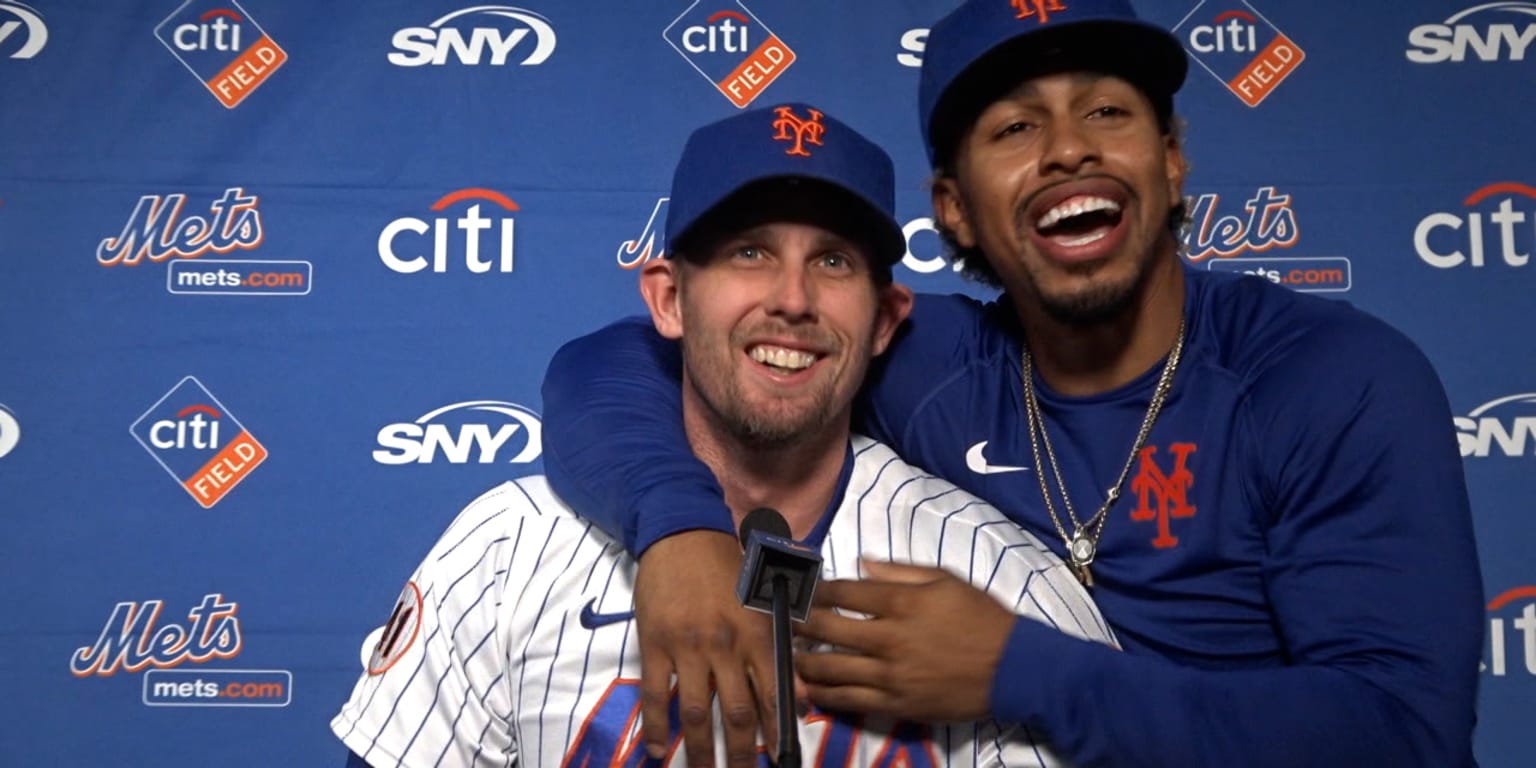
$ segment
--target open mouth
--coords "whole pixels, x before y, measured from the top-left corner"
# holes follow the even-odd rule
[[[1077,247],[1088,245],[1107,237],[1120,222],[1122,213],[1121,205],[1112,199],[1093,195],[1076,195],[1060,202],[1048,209],[1036,220],[1035,227],[1040,235],[1062,246]]]
[[[818,355],[807,351],[791,349],[769,344],[758,344],[750,347],[747,351],[751,359],[780,373],[794,373],[807,369],[817,361]]]

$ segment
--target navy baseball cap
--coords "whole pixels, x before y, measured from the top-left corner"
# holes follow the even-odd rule
[[[1096,71],[1123,77],[1146,93],[1165,120],[1172,110],[1172,96],[1183,84],[1189,63],[1179,41],[1167,30],[1139,19],[1127,0],[968,0],[932,27],[925,46],[919,92],[921,127],[930,162],[935,165],[947,162],[959,138],[989,104],[1026,79],[1048,73],[1071,71]]]
[[[877,259],[887,265],[900,261],[906,250],[905,238],[894,216],[894,170],[892,160],[884,150],[848,126],[809,104],[792,103],[747,111],[695,130],[687,141],[673,177],[666,223],[668,257],[682,249],[689,237],[709,228],[732,227],[771,220],[788,211],[811,215],[843,234],[853,233],[873,247]]]

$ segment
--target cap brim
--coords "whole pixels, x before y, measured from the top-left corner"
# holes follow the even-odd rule
[[[815,225],[870,248],[875,259],[888,266],[900,261],[906,250],[905,238],[899,226],[873,202],[835,181],[812,175],[797,174],[761,177],[733,190],[699,216],[682,232],[668,236],[669,254],[703,253],[719,240],[751,227],[776,221],[791,221]]]

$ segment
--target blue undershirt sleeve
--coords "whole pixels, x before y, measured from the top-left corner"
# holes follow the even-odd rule
[[[1146,655],[1133,656],[1070,638],[1027,620],[1016,624],[992,686],[993,715],[1037,727],[1077,766],[1381,766],[1439,768],[1468,768],[1483,628],[1482,589],[1466,487],[1447,400],[1430,363],[1404,337],[1344,329],[1324,343],[1311,338],[1255,381],[1244,414],[1255,451],[1237,459],[1255,462],[1255,493],[1264,500],[1267,558],[1263,568],[1274,619],[1290,658],[1287,665],[1269,669],[1198,669]]]
[[[659,538],[692,529],[734,530],[722,492],[711,471],[691,453],[684,431],[680,395],[681,357],[677,344],[656,332],[648,316],[624,319],[564,345],[552,358],[543,385],[544,467],[551,486],[572,508],[624,543],[626,549],[637,557]]]

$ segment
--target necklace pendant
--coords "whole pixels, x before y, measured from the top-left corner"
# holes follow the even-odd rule
[[[1086,564],[1076,566],[1076,574],[1080,582],[1086,587],[1090,588],[1094,586],[1093,580],[1089,566]]]
[[[1084,571],[1094,559],[1096,552],[1096,544],[1083,533],[1079,532],[1069,541],[1069,557],[1072,565]]]

